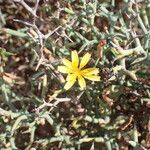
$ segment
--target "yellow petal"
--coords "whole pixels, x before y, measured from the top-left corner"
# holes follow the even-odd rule
[[[86,53],[82,58],[81,60],[80,67],[78,68],[82,69],[89,61],[91,57],[91,54],[90,53]]]
[[[72,59],[72,62],[73,66],[78,67],[79,63],[79,59],[77,51],[72,51],[71,55]]]
[[[72,68],[72,63],[68,60],[64,58],[62,61],[64,65],[70,68]]]
[[[81,76],[78,76],[78,82],[81,88],[81,90],[85,89],[86,85],[85,79]]]
[[[93,75],[91,74],[96,75],[99,73],[99,69],[97,68],[86,68],[88,69],[81,70],[81,74],[84,76],[85,75]]]
[[[74,84],[76,82],[76,78],[73,80],[71,80],[67,81],[64,87],[65,90],[67,90],[71,88]]]
[[[74,74],[68,74],[67,79],[66,77],[66,81],[68,81],[75,80],[77,76]]]
[[[89,75],[85,75],[84,77],[89,80],[94,81],[100,81],[100,76]]]
[[[70,69],[65,66],[58,66],[58,69],[57,70],[62,73],[70,73]]]

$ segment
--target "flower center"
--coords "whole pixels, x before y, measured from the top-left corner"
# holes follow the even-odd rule
[[[73,69],[73,73],[77,75],[77,76],[80,75],[80,69],[76,67],[74,68]]]

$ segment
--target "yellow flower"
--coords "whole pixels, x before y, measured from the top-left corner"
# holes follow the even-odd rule
[[[87,53],[83,56],[79,64],[79,59],[77,51],[72,51],[71,53],[71,57],[72,61],[66,60],[68,59],[63,59],[63,61],[62,61],[64,65],[65,66],[58,66],[58,71],[62,72],[63,73],[68,74],[66,78],[66,82],[67,81],[64,87],[64,89],[68,90],[69,89],[73,86],[76,81],[78,80],[78,82],[82,90],[85,89],[86,85],[85,78],[89,80],[96,81],[100,81],[100,76],[98,76],[99,70],[98,68],[89,68],[83,69],[85,66],[89,61],[91,57],[91,54]]]

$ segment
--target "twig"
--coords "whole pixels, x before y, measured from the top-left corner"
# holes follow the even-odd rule
[[[37,0],[34,10],[25,3],[24,0],[14,0],[14,2],[20,3],[23,7],[35,17],[38,17],[36,14],[37,9],[39,0]]]
[[[44,35],[45,40],[46,39],[56,32],[57,30],[61,28],[61,26],[58,26],[58,27],[53,30],[54,31],[47,33],[49,34]]]
[[[33,24],[30,23],[22,20],[17,19],[13,19],[13,21],[15,21],[21,23],[30,27],[33,27]]]

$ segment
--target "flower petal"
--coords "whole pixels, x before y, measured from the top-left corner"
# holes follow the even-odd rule
[[[71,53],[72,61],[72,65],[76,67],[78,67],[79,63],[79,59],[77,51],[72,51]]]
[[[100,81],[100,76],[90,75],[85,75],[84,77],[89,80],[94,81]]]
[[[62,73],[70,73],[70,69],[68,67],[64,66],[58,66],[57,70]]]
[[[85,89],[86,85],[85,79],[81,76],[78,76],[78,82],[81,88],[81,90]]]
[[[74,84],[76,81],[76,77],[75,79],[67,81],[64,87],[65,90],[67,90],[71,88]]]
[[[91,57],[91,54],[89,53],[87,53],[82,57],[81,62],[79,68],[82,69],[89,61]]]
[[[93,75],[91,74],[96,75],[99,73],[99,69],[97,68],[86,68],[88,69],[81,70],[81,72],[82,76],[87,75]]]
[[[67,78],[66,76],[66,81],[68,81],[75,80],[77,76],[74,74],[68,74]]]
[[[64,58],[62,61],[64,65],[70,68],[72,68],[72,63],[68,60]]]

